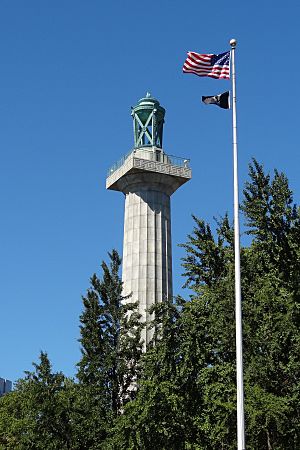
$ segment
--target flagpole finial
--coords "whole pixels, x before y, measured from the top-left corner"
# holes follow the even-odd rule
[[[236,39],[231,39],[230,42],[231,47],[234,48],[236,47],[237,43]]]

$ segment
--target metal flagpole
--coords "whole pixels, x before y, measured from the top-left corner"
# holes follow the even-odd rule
[[[235,259],[235,305],[236,327],[236,366],[237,388],[237,436],[238,450],[245,450],[245,432],[244,409],[243,367],[242,329],[242,316],[241,293],[240,251],[240,238],[239,215],[239,201],[238,178],[238,162],[237,139],[236,101],[235,68],[235,57],[236,39],[230,40],[231,50],[231,62],[232,68],[231,72],[232,78],[232,108],[233,130],[233,160],[234,182],[234,237]]]

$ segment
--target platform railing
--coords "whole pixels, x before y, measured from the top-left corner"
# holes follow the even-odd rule
[[[162,150],[155,147],[151,148],[151,150],[144,147],[140,148],[136,148],[132,150],[111,166],[107,173],[107,177],[111,176],[114,172],[120,168],[129,158],[137,158],[147,160],[154,161],[179,167],[190,168],[190,159],[185,158],[166,154]]]

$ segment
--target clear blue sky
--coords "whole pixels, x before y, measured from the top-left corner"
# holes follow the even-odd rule
[[[133,146],[132,121],[129,109],[149,90],[166,109],[164,148],[167,153],[191,158],[194,179],[173,195],[172,205],[174,289],[178,293],[182,284],[180,258],[183,254],[176,244],[184,242],[193,225],[191,213],[209,220],[228,211],[232,217],[232,161],[231,112],[201,104],[201,95],[212,95],[230,89],[230,82],[182,74],[182,65],[188,51],[220,53],[229,49],[228,41],[234,37],[239,41],[236,54],[237,72],[239,161],[241,184],[246,180],[248,162],[254,156],[269,169],[276,167],[286,172],[298,203],[300,194],[299,107],[299,32],[300,5],[294,1],[216,2],[154,0],[150,2],[112,0],[112,2],[67,0],[37,1],[5,0],[1,2],[0,25],[0,137],[1,141],[0,188],[1,201],[0,250],[0,376],[15,380],[37,360],[40,350],[47,351],[55,369],[73,376],[79,356],[79,315],[82,309],[81,296],[87,290],[90,275],[98,269],[101,261],[113,247],[122,250],[124,197],[119,193],[105,190],[106,169]]]

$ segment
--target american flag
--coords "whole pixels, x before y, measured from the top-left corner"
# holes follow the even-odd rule
[[[200,54],[193,52],[188,52],[188,56],[183,66],[183,73],[192,73],[202,77],[206,76],[218,79],[230,79],[230,51],[217,55],[213,54]]]

